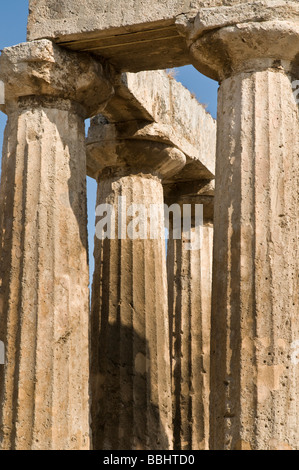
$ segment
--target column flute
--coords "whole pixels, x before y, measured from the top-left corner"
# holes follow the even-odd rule
[[[164,227],[164,204],[162,180],[173,175],[185,166],[186,158],[182,152],[168,144],[153,139],[153,135],[137,137],[138,129],[142,129],[144,123],[110,124],[96,121],[91,127],[88,140],[88,161],[90,166],[97,169],[96,176],[99,182],[97,206],[109,205],[115,215],[114,236],[102,237],[100,232],[95,240],[95,270],[92,299],[92,350],[91,373],[93,442],[95,449],[117,450],[140,449],[156,450],[173,448],[170,370],[166,259]],[[157,206],[152,234],[149,222],[150,208]],[[139,221],[132,235],[128,231],[137,213]],[[97,222],[101,220],[99,212]]]
[[[195,65],[202,72],[220,82],[218,113],[218,134],[214,225],[215,229],[211,361],[211,434],[210,445],[212,449],[298,449],[299,435],[299,372],[298,349],[299,332],[298,301],[298,202],[299,129],[298,109],[293,88],[294,81],[298,80],[299,52],[298,4],[294,2],[261,2],[258,23],[254,3],[233,7],[204,9],[195,20],[189,42]]]
[[[114,91],[100,64],[87,55],[67,52],[47,40],[40,40],[5,49],[0,57],[0,77],[5,85],[5,111],[8,117],[3,150],[0,203],[2,209],[0,219],[0,337],[6,345],[6,368],[0,367],[0,449],[32,450],[37,449],[89,449],[89,310],[86,197],[86,163],[84,119],[101,111]]]

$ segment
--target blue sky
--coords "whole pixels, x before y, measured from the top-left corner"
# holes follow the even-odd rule
[[[0,49],[17,44],[26,40],[26,26],[28,11],[28,0],[11,0],[8,2],[2,0],[0,12]],[[199,101],[207,105],[207,109],[216,119],[217,101],[217,94],[218,84],[200,74],[191,66],[188,66],[177,69],[176,79],[181,82],[193,93],[194,93]],[[88,226],[89,232],[90,265],[91,273],[93,270],[93,249],[94,227],[96,196],[96,182],[88,178],[87,186],[88,192],[88,204],[89,222]],[[2,138],[6,120],[6,116],[0,112],[0,147],[2,150]]]

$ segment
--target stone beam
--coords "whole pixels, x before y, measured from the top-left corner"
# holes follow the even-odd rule
[[[157,68],[170,67],[175,64],[183,65],[188,63],[188,51],[184,40],[180,35],[175,26],[176,16],[189,11],[193,6],[197,7],[203,2],[187,0],[173,0],[169,1],[153,0],[149,6],[148,2],[140,0],[83,0],[79,2],[75,0],[29,0],[30,10],[28,28],[28,40],[49,37],[73,50],[87,50],[107,58],[124,70],[137,71]],[[161,67],[161,57],[165,65]]]
[[[144,0],[80,0],[29,0],[28,40],[47,38],[51,39],[73,50],[88,51],[109,59],[117,68],[133,72],[185,65],[191,62],[186,43],[177,26],[187,20],[195,18],[199,10],[206,7],[218,7],[224,5],[247,4],[246,0],[152,0],[150,3]],[[258,4],[257,15],[261,4],[266,2],[254,2]]]
[[[163,71],[138,72],[137,74],[125,73],[114,84],[115,94],[110,100],[103,112],[108,121],[115,126],[110,127],[115,134],[109,138],[121,140],[128,137],[132,139],[146,139],[162,141],[179,149],[186,155],[187,163],[185,167],[173,177],[175,181],[184,181],[193,180],[195,172],[200,179],[214,179],[215,170],[216,122],[205,109],[184,86]],[[97,143],[100,137],[99,130],[104,119],[100,116],[92,119],[88,141],[89,151],[93,143]],[[93,153],[88,151],[88,175],[95,178],[95,172],[98,167],[97,162],[93,160]]]

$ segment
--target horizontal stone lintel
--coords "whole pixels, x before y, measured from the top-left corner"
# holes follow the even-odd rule
[[[80,38],[75,37],[67,38],[58,37],[56,41],[58,44],[71,50],[89,52],[108,60],[117,69],[123,71],[138,72],[142,70],[153,70],[183,66],[191,63],[189,52],[185,39],[179,33],[174,23],[169,25],[162,21],[155,25],[138,25],[132,27],[133,31],[121,31],[119,28],[109,32],[108,36],[100,32],[92,33]]]
[[[106,119],[111,123],[114,134],[110,139],[133,139],[154,140],[167,143],[177,148],[187,156],[187,164],[183,170],[175,176],[173,180],[184,181],[193,180],[195,177],[199,179],[213,179],[215,174],[216,132],[216,121],[184,86],[164,71],[147,71],[138,73],[123,73],[119,81],[114,85],[115,95],[108,103],[103,113]],[[91,122],[88,140],[89,145],[100,140],[101,134],[102,116],[97,116]],[[96,163],[89,161],[89,174],[91,177]]]
[[[269,19],[298,19],[298,3],[291,0],[260,0],[256,1],[240,0],[154,0],[150,2],[142,0],[29,0],[28,40],[48,38],[71,50],[90,52],[108,60],[120,71],[136,72],[144,70],[152,70],[182,66],[193,62],[185,36],[193,39],[205,31],[216,28],[248,21],[269,21]]]
[[[189,13],[194,10],[193,17],[201,4],[207,3],[199,0],[152,0],[149,6],[149,1],[139,0],[79,0],[29,0],[28,40],[48,38],[72,50],[92,52],[106,58],[120,70],[135,72],[143,70],[151,70],[183,65],[190,63],[187,45],[175,25],[177,16]]]

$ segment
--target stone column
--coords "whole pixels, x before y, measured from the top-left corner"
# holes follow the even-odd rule
[[[91,132],[88,148],[89,160],[97,161],[99,172],[98,206],[108,203],[115,213],[114,239],[103,239],[97,224],[95,244],[95,270],[92,299],[92,354],[91,369],[93,445],[95,449],[114,450],[145,449],[149,450],[172,449],[172,423],[167,290],[166,255],[165,250],[163,189],[161,180],[183,167],[185,163],[185,156],[178,150],[164,143],[147,140],[117,140],[116,131],[117,126],[103,124]],[[138,234],[134,240],[130,229],[135,222]],[[151,211],[154,222],[151,230],[148,222]],[[137,224],[136,210],[139,217]]]
[[[5,369],[0,365],[0,428],[1,450],[89,449],[89,345],[89,307],[86,211],[86,160],[84,119],[100,110],[112,92],[111,85],[104,77],[102,67],[88,56],[64,52],[45,39],[4,49],[0,61],[0,78],[5,82],[6,102],[4,110],[8,116],[3,151],[0,202],[0,338],[5,343],[6,355]]]
[[[174,448],[178,450],[207,450],[209,445],[209,393],[211,305],[212,273],[213,219],[213,201],[214,189],[212,184],[207,181],[198,181],[165,186],[165,195],[167,203],[174,215],[179,208],[181,218],[178,228],[174,220],[170,220],[170,230],[167,254],[169,313],[172,365],[173,427],[174,431]],[[188,232],[188,226],[184,228],[183,217],[189,215],[185,205],[191,206],[192,223],[191,227],[192,235]],[[203,205],[203,218],[199,225],[195,217],[195,205]],[[199,244],[194,243],[198,234],[201,240]],[[191,236],[193,244],[192,250],[189,243]],[[175,229],[182,234],[181,239]]]
[[[265,21],[249,22],[256,14],[251,3],[233,12],[228,8],[219,20],[217,11],[212,9],[198,22],[200,38],[190,47],[199,70],[220,81],[218,124],[218,139],[214,225],[215,229],[211,363],[211,449],[299,449],[299,372],[298,349],[299,340],[298,269],[298,200],[299,132],[298,109],[293,92],[292,83],[298,76],[299,39],[298,18],[298,5],[289,1],[290,5],[280,8],[278,13],[269,6]],[[224,19],[229,26],[218,29]]]

